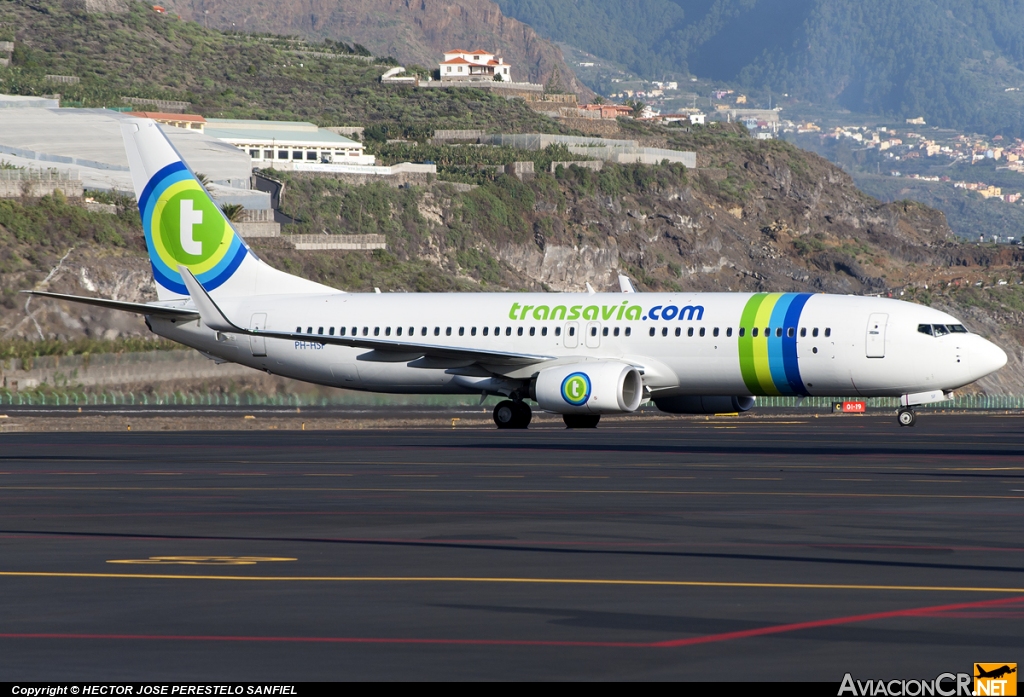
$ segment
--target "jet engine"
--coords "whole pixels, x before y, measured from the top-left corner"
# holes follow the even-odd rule
[[[746,412],[754,406],[755,398],[746,396],[713,396],[683,395],[678,396],[655,398],[654,403],[660,411],[675,414],[705,414]]]
[[[542,410],[564,414],[598,414],[632,412],[639,408],[643,395],[642,376],[636,367],[625,363],[610,361],[599,361],[557,366],[541,370],[533,385],[533,396]]]

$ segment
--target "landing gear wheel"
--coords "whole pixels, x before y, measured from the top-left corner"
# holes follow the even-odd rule
[[[910,408],[901,408],[898,412],[898,421],[901,426],[908,427],[914,426],[916,422],[916,413]]]
[[[574,414],[563,414],[563,421],[568,429],[585,428],[596,428],[600,419],[600,415]]]
[[[526,429],[532,419],[532,411],[529,406],[520,401],[504,400],[496,405],[493,412],[493,420],[499,429]]]

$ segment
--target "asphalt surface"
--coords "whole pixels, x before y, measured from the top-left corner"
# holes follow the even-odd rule
[[[972,662],[1019,662],[1024,656],[1024,415],[925,415],[914,429],[898,428],[893,416],[689,419],[648,427],[631,424],[574,432],[550,428],[521,432],[433,429],[328,432],[0,433],[0,675],[6,680],[654,679],[840,681],[847,671],[857,679],[933,678],[942,672],[970,672]]]

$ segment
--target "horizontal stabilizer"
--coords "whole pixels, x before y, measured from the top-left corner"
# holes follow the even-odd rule
[[[182,319],[187,320],[199,317],[199,313],[194,309],[143,303],[138,303],[56,293],[41,291],[20,291],[22,293],[34,296],[45,297],[110,309],[169,319]]]

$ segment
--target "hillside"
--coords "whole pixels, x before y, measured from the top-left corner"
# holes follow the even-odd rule
[[[587,282],[600,289],[614,290],[618,271],[630,275],[642,290],[822,291],[840,293],[880,293],[946,308],[1005,347],[1012,358],[1008,368],[981,384],[987,392],[1023,392],[1024,286],[1020,286],[1024,249],[963,244],[955,241],[941,213],[913,203],[882,204],[859,191],[847,175],[821,158],[780,141],[755,141],[739,128],[713,127],[688,130],[635,127],[644,142],[698,150],[700,167],[608,165],[600,172],[571,168],[525,181],[494,174],[472,191],[460,191],[443,182],[398,190],[383,185],[351,186],[332,179],[282,174],[288,185],[284,211],[300,220],[293,231],[322,233],[378,232],[387,235],[388,249],[368,253],[297,252],[274,240],[253,240],[254,250],[275,266],[346,290],[423,291],[442,290],[581,290]],[[141,321],[113,317],[98,310],[31,302],[29,317],[13,290],[44,284],[52,290],[144,299],[153,294],[136,215],[129,206],[119,216],[87,213],[56,199],[0,202],[0,258],[13,260],[0,271],[5,300],[0,316],[0,336],[7,340],[43,336],[116,338],[147,333]]]
[[[836,0],[583,0],[555,4],[542,0],[498,0],[504,12],[533,26],[543,35],[619,63],[650,79],[669,73],[693,75],[738,84],[759,94],[772,92],[861,112],[901,117],[924,116],[929,123],[991,134],[1024,136],[1024,93],[1010,90],[1024,88],[1024,4],[1019,0],[913,0],[902,2],[874,0],[853,3]]]
[[[165,5],[182,16],[224,30],[297,35],[318,40],[328,39],[362,44],[376,54],[393,56],[403,63],[419,64],[433,70],[444,51],[459,48],[470,50],[480,48],[497,52],[513,65],[514,80],[548,84],[554,77],[566,89],[587,98],[591,94],[566,64],[559,49],[524,23],[503,15],[497,4],[489,0],[347,0],[341,2],[326,0],[226,0],[210,3],[203,0],[170,0]]]
[[[511,100],[478,90],[423,90],[379,84],[378,77],[394,63],[392,58],[372,59],[355,47],[334,43],[307,43],[279,37],[224,33],[153,11],[149,6],[136,2],[126,3],[127,13],[87,13],[66,9],[62,3],[0,0],[0,39],[16,40],[12,66],[0,68],[0,91],[18,94],[49,94],[59,90],[66,106],[102,107],[123,105],[122,96],[190,102],[190,110],[208,117],[309,120],[322,125],[387,125],[389,136],[425,137],[438,128],[480,128],[514,131],[560,132],[560,125],[525,106],[521,100]],[[79,84],[54,84],[45,75],[64,75],[80,78]]]

